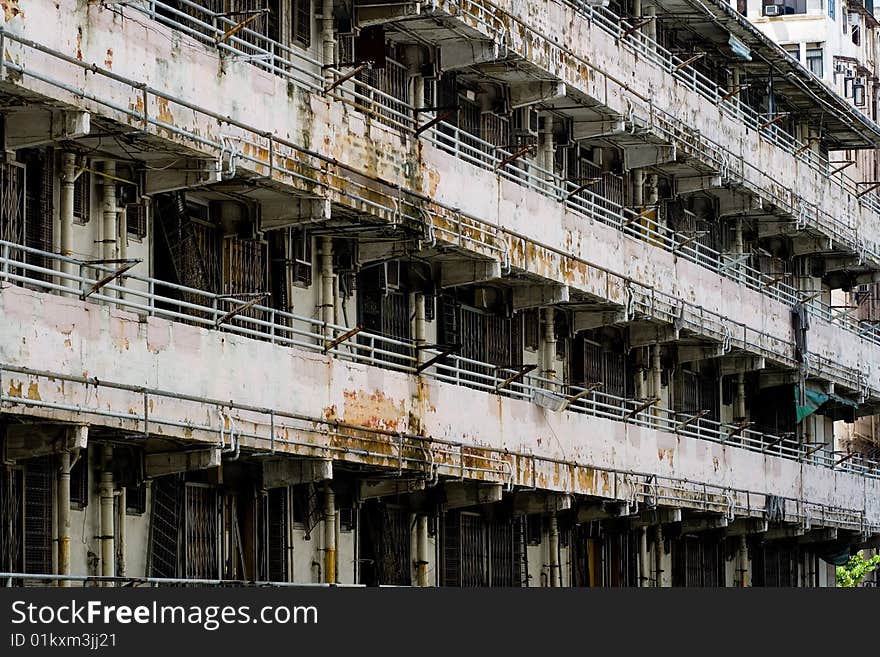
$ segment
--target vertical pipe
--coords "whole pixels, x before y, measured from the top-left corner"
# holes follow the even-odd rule
[[[643,209],[644,201],[644,187],[645,177],[643,169],[634,169],[632,172],[632,182],[633,204],[637,211],[641,211]]]
[[[651,368],[652,382],[652,396],[658,400],[657,404],[653,409],[653,413],[656,417],[660,417],[660,409],[659,409],[662,390],[661,348],[659,343],[652,346],[651,356],[652,360]]]
[[[101,542],[102,554],[101,564],[102,568],[101,575],[110,577],[115,576],[114,515],[113,474],[111,469],[112,461],[112,446],[106,445],[103,452],[103,464],[100,481]]]
[[[61,166],[60,179],[61,183],[60,196],[60,216],[59,249],[62,256],[71,257],[73,253],[74,196],[74,191],[76,179],[75,162],[75,157],[74,153],[64,152],[61,157]],[[62,262],[60,266],[61,273],[74,274],[72,263]],[[61,284],[67,287],[75,287],[73,282],[66,279]]]
[[[655,543],[654,547],[655,555],[655,586],[659,588],[663,586],[662,582],[663,564],[663,554],[664,550],[663,543],[663,536],[662,523],[657,523],[655,530]]]
[[[748,586],[748,562],[747,539],[746,535],[744,534],[739,537],[739,543],[737,553],[738,585],[743,588]]]
[[[58,477],[57,501],[58,507],[58,575],[70,575],[70,501],[71,455],[67,450],[60,454],[60,467]],[[59,580],[58,585],[62,587],[69,587],[71,583],[67,580]]]
[[[126,547],[126,538],[125,527],[127,500],[127,492],[125,487],[121,486],[118,493],[117,512],[117,531],[116,560],[117,558],[116,568],[118,576],[123,577],[126,575],[126,561],[125,557]]]
[[[549,556],[550,586],[555,588],[560,587],[559,544],[558,519],[556,513],[551,513],[549,517],[549,538],[548,542]]]
[[[333,0],[323,0],[322,7],[322,29],[323,51],[323,63],[327,68],[335,64],[335,49],[334,32],[333,9]],[[332,74],[326,68],[325,77],[326,82],[332,82],[333,78]]]
[[[417,575],[416,580],[416,585],[420,587],[427,587],[430,585],[428,581],[428,519],[427,514],[419,513],[416,518],[416,571]]]
[[[117,243],[118,239],[117,230],[117,215],[116,182],[111,178],[105,176],[102,180],[102,201],[103,231],[102,240],[103,248],[100,256],[108,260],[118,258]],[[103,172],[108,176],[116,176],[116,170],[115,161],[108,161],[103,164]]]
[[[656,230],[661,234],[657,237],[662,237],[663,233],[661,229],[661,223],[663,220],[660,214],[658,206],[659,197],[658,182],[658,176],[655,174],[650,174],[646,180],[648,191],[647,205],[653,208],[651,215],[653,215],[656,226]]]
[[[321,318],[324,323],[323,331],[324,330],[325,337],[331,337],[331,332],[327,326],[333,323],[334,307],[333,249],[332,238],[328,236],[322,236],[321,241],[321,297],[320,301],[321,313]]]
[[[648,548],[648,527],[643,527],[640,533],[639,569],[640,570],[639,583],[639,587],[650,587],[650,556]]]
[[[554,307],[550,306],[544,309],[545,322],[544,323],[543,376],[548,379],[553,380],[556,378],[555,362],[556,358],[555,312]]]
[[[414,296],[414,342],[417,347],[426,345],[426,302],[425,295],[417,292]],[[423,350],[416,349],[416,360],[419,365],[424,361],[424,354]]]
[[[542,167],[547,173],[545,174],[547,181],[552,181],[555,161],[555,149],[553,132],[554,120],[552,115],[548,113],[544,117],[544,124],[542,134]]]
[[[128,241],[127,218],[127,214],[124,206],[121,206],[117,215],[117,230],[119,249],[119,258],[125,261],[128,257]],[[117,284],[121,287],[126,287],[126,279],[123,277],[117,280]],[[120,298],[126,300],[126,292],[120,292]]]
[[[335,501],[335,494],[331,486],[329,481],[326,481],[324,489],[324,583],[336,584],[336,542],[335,519],[336,514]]]
[[[424,77],[418,73],[412,76],[411,99],[411,104],[413,108],[413,124],[415,128],[419,128],[424,113],[417,111],[425,106],[425,82]]]
[[[651,42],[655,42],[657,37],[656,20],[651,20],[646,26],[646,35]],[[645,9],[645,18],[647,19],[656,15],[656,6],[651,6],[646,8]],[[654,43],[649,43],[649,47],[652,51],[655,49]]]
[[[743,373],[738,373],[736,376],[736,385],[735,404],[734,421],[743,421],[746,417],[745,392],[745,378]]]

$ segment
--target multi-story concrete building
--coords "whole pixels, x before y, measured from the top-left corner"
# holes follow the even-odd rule
[[[13,584],[41,580],[23,575],[467,586],[834,585],[833,564],[880,536],[877,462],[836,444],[848,424],[876,413],[880,398],[880,329],[839,308],[846,293],[875,281],[880,267],[880,201],[873,178],[838,165],[839,152],[861,153],[880,145],[880,125],[798,62],[723,0],[613,2],[480,0],[457,2],[139,0],[105,3],[7,1],[0,41],[4,148],[0,256],[0,395],[5,465],[0,470],[0,569]]]

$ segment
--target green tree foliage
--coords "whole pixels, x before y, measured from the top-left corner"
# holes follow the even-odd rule
[[[866,576],[875,570],[880,564],[880,554],[875,555],[866,560],[860,551],[852,556],[847,564],[836,568],[836,577],[838,586],[843,587],[858,587]]]

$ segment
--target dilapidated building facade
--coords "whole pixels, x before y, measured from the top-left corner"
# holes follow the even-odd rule
[[[880,125],[809,71],[724,0],[515,1],[141,0],[118,2],[7,0],[0,40],[0,94],[5,158],[0,167],[0,525],[0,578],[14,584],[107,577],[172,581],[243,581],[436,586],[822,586],[834,584],[833,564],[880,536],[880,480],[875,461],[855,448],[848,430],[880,406],[880,328],[840,306],[880,273],[880,199],[874,179],[840,167],[837,153],[865,153],[880,144]]]

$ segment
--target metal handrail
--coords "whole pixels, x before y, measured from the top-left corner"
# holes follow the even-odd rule
[[[326,323],[317,319],[256,304],[249,308],[250,315],[240,315],[218,327],[216,320],[223,311],[224,296],[127,272],[87,298],[92,301],[173,321],[184,321],[203,327],[259,339],[275,344],[326,353],[335,358],[415,374],[420,363],[415,341],[390,337],[362,330],[354,339],[327,347],[334,337],[350,332],[350,327]],[[526,375],[499,390],[499,384],[509,379],[515,370],[455,355],[450,355],[421,373],[430,378],[520,399],[534,400],[536,394],[565,395],[563,399],[574,398],[566,407],[570,411],[725,444],[880,479],[877,462],[857,456],[836,466],[832,446],[812,452],[806,446],[782,437],[746,429],[731,433],[738,426],[701,417],[681,427],[683,413],[657,405],[639,411],[642,401],[570,385],[538,376]],[[0,240],[0,283],[15,283],[35,290],[56,292],[62,295],[79,296],[112,269],[99,263],[91,263]],[[60,271],[28,262],[27,254],[38,255],[46,260],[75,265],[76,273]],[[428,357],[442,353],[430,349],[422,351]],[[158,293],[165,288],[176,297]]]

